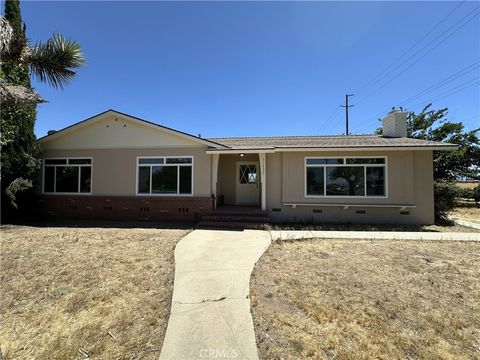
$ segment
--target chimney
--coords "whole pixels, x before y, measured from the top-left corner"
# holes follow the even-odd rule
[[[392,109],[382,121],[383,127],[383,136],[388,137],[407,137],[407,113],[396,109]]]

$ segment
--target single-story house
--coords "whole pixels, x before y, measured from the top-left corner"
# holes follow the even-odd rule
[[[103,218],[129,220],[193,221],[222,209],[258,209],[275,221],[394,223],[431,224],[434,220],[432,151],[456,149],[456,145],[408,138],[406,131],[406,113],[396,110],[389,113],[383,121],[383,135],[244,137],[218,138],[203,138],[172,129],[113,110],[109,110],[39,139],[43,158],[41,186],[38,190],[40,207],[48,215],[78,218]]]

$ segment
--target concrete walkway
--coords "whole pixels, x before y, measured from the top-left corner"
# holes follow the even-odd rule
[[[182,239],[177,245],[175,251],[175,278],[171,312],[160,359],[173,359],[178,360],[220,358],[239,359],[258,359],[252,318],[250,311],[249,286],[251,273],[256,262],[270,244],[270,236],[268,232],[251,230],[239,231],[225,231],[195,230]]]
[[[431,232],[402,232],[358,231],[319,231],[274,230],[270,231],[271,240],[291,240],[316,238],[323,239],[354,239],[377,240],[414,240],[445,241],[480,241],[480,233],[469,233],[453,232],[449,233]]]
[[[480,222],[470,220],[459,218],[453,218],[454,221],[459,225],[472,228],[479,229],[480,229]]]
[[[314,238],[327,239],[410,240],[480,241],[480,233],[389,232],[361,231],[263,231],[253,230],[231,231],[195,230],[183,238],[177,245],[175,251],[175,278],[171,312],[160,359],[169,359],[180,360],[219,358],[242,359],[258,359],[252,318],[250,311],[249,286],[251,273],[256,262],[267,248],[272,240],[289,240]]]

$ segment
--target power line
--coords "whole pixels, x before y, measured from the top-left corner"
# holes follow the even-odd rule
[[[447,40],[471,21],[479,14],[477,6],[474,12],[467,14],[410,56],[396,67],[393,72],[400,70],[397,74],[359,100],[356,104],[362,102],[394,80],[430,53]],[[464,1],[457,5],[432,28],[422,37],[411,46],[399,57],[364,86],[357,90],[359,92],[372,87],[391,74],[388,70],[406,56],[414,49],[453,14],[462,5],[467,1]],[[401,103],[409,103],[413,101],[429,91],[442,87],[446,82],[462,77],[479,65],[472,64],[473,68],[467,67],[452,75],[448,78],[436,83],[419,93],[406,99]],[[456,89],[464,85],[462,84],[454,88],[449,90],[449,92],[443,94],[440,98],[448,96],[463,89],[464,88]],[[371,120],[363,124],[360,129],[370,126]],[[420,54],[425,50],[424,54]],[[416,59],[417,55],[421,55]],[[414,60],[409,64],[410,60]],[[430,49],[427,48],[433,45]],[[466,86],[472,86],[472,84]]]
[[[432,28],[422,37],[418,40],[410,47],[399,57],[395,60],[369,82],[356,91],[357,93],[361,92],[365,89],[370,87],[385,77],[383,75],[380,79],[376,80],[375,79],[384,74],[395,64],[400,60],[412,50],[420,43],[425,39],[449,17],[461,6],[466,2],[462,1],[461,3],[456,6],[445,16]]]
[[[415,100],[420,97],[424,94],[428,92],[436,89],[440,87],[453,80],[455,80],[465,75],[474,70],[480,66],[480,61],[478,61],[464,68],[452,75],[438,82],[423,90],[415,95],[408,98],[398,103],[401,105],[405,105]]]
[[[425,106],[425,105],[449,96],[459,92],[476,84],[476,83],[480,84],[480,78],[473,78],[448,90],[448,91],[444,92],[429,100],[421,103],[416,104],[416,105],[411,107],[410,110],[413,110],[421,106]],[[358,130],[362,130],[372,125],[373,123],[373,119],[367,121],[363,123],[363,126],[358,127]],[[376,120],[380,117],[382,113],[375,116]]]
[[[334,108],[333,110],[325,121],[327,123],[331,122],[330,121],[339,109],[338,108]]]
[[[327,136],[329,132],[336,128],[337,123],[336,119],[340,117],[341,113],[340,108],[338,107],[336,107],[327,121],[326,127],[324,128],[324,132]]]
[[[471,79],[456,86],[428,100],[417,104],[409,109],[412,110],[416,109],[420,107],[423,107],[429,104],[457,93],[468,88],[476,85],[480,85],[480,77],[476,77]],[[373,119],[367,121],[363,123],[363,126],[358,127],[358,130],[362,130],[374,124],[373,123]],[[384,113],[380,113],[375,116],[376,120]],[[469,118],[476,117],[474,116]]]
[[[337,107],[335,107],[323,123],[323,132],[326,133],[326,131],[331,131],[329,130],[332,126],[332,121],[331,121],[339,111],[340,109]]]
[[[460,117],[460,119],[462,122],[466,120],[474,119],[475,118],[480,119],[480,114],[475,115],[466,117]]]
[[[430,91],[434,90],[443,86],[448,82],[455,80],[467,74],[475,69],[480,66],[480,61],[478,61],[464,68],[444,79],[432,85],[413,96],[410,97],[398,103],[398,107],[405,107],[405,105],[419,98],[424,94]],[[380,117],[384,112],[380,112],[374,117]],[[452,90],[454,88],[450,88],[447,92]]]
[[[359,132],[364,130],[369,127],[373,125],[373,119],[371,119],[362,123],[364,124],[360,126],[357,129]],[[375,116],[375,121],[380,121],[379,116]],[[385,113],[386,115],[386,112]]]
[[[409,64],[402,70],[393,77],[379,87],[374,90],[365,96],[360,100],[356,104],[365,100],[383,88],[401,75],[410,68],[417,63],[427,55],[434,50],[445,41],[475,18],[480,12],[476,12],[478,13],[469,14],[461,19],[460,21],[471,15],[473,15],[459,27],[449,34],[442,40],[433,47],[426,52],[420,57],[413,62]],[[421,52],[425,47],[420,50]],[[401,67],[405,62],[400,65]],[[454,26],[458,24],[458,21]],[[443,35],[445,33],[445,32],[441,34]],[[418,52],[414,54],[415,56]],[[411,58],[411,56],[407,61]],[[452,27],[448,28],[451,29]]]
[[[471,17],[464,22],[457,28],[440,41],[433,47],[426,52],[420,57],[413,62],[409,64],[401,71],[382,85],[371,92],[359,100],[356,104],[360,103],[378,91],[397,78],[402,74],[435,49],[454,34],[464,27],[480,13],[479,11],[468,14],[458,21],[439,36],[433,40],[421,49],[411,56],[398,67],[399,68],[415,56],[426,48],[432,43],[441,37],[465,19]]]
[[[477,84],[480,84],[480,77],[476,77],[476,78],[471,79],[441,94],[439,94],[435,97],[427,101],[424,101],[415,105],[410,108],[414,109],[425,104],[431,103],[438,100],[459,92],[460,91]]]

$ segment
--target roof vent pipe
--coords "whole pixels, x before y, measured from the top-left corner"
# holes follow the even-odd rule
[[[382,121],[383,127],[383,136],[388,137],[407,137],[407,113],[397,109],[392,109]]]

